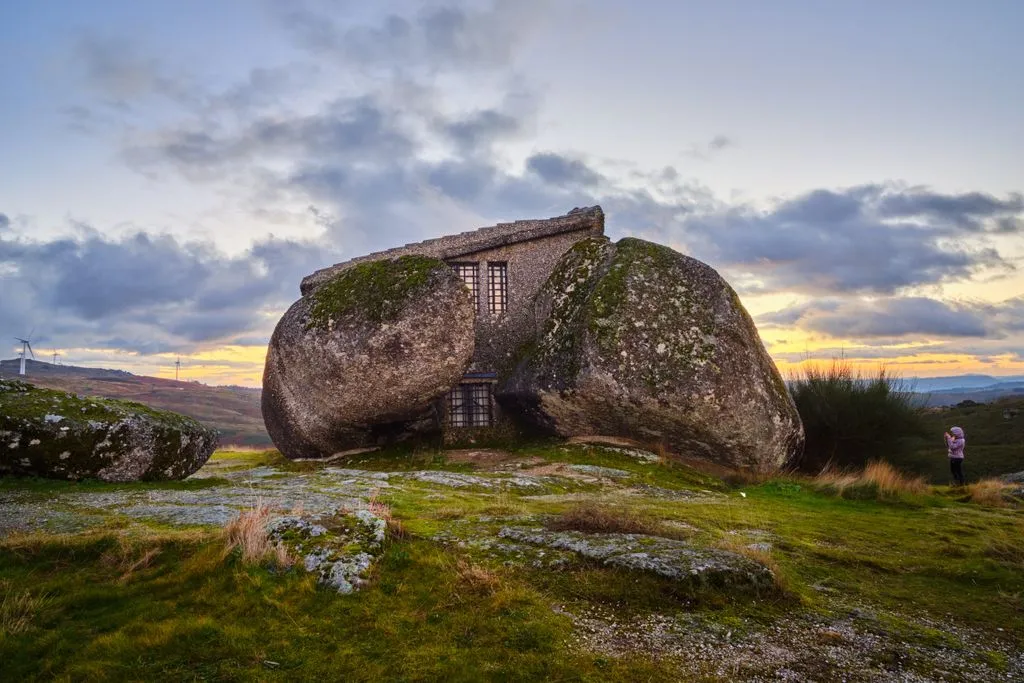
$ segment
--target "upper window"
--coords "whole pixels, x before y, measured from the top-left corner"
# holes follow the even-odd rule
[[[507,308],[508,295],[507,290],[507,263],[488,263],[488,307],[491,314],[498,315],[504,313]]]
[[[479,268],[477,263],[456,263],[451,265],[455,271],[471,291],[474,303],[474,308],[476,307],[476,303],[479,299]]]

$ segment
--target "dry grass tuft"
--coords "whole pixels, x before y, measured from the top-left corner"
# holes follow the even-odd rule
[[[122,534],[117,537],[117,546],[105,552],[100,559],[100,563],[107,568],[120,571],[121,575],[118,579],[118,583],[124,583],[131,579],[135,572],[148,568],[152,565],[153,560],[161,554],[161,548],[157,545],[140,546],[138,541]]]
[[[392,521],[392,513],[389,505],[379,500],[379,490],[374,489],[370,494],[366,507],[369,512],[375,516],[388,522]]]
[[[686,530],[667,526],[658,521],[633,510],[599,504],[589,501],[583,501],[569,508],[546,524],[548,529],[556,531],[578,531],[586,533],[616,533],[649,535],[680,539],[687,539],[689,535]]]
[[[884,461],[875,461],[870,463],[860,472],[854,472],[838,470],[827,470],[814,477],[813,482],[822,487],[835,491],[837,495],[844,497],[854,490],[867,490],[874,489],[878,495],[885,497],[893,497],[903,494],[917,495],[926,493],[931,489],[924,478],[908,476]]]
[[[253,507],[243,511],[226,525],[223,532],[225,543],[225,556],[238,549],[244,564],[257,564],[268,561],[282,568],[290,567],[294,563],[283,543],[272,544],[268,534],[267,525],[271,512],[270,508],[261,501],[257,501]]]
[[[718,548],[736,553],[749,559],[767,568],[772,574],[775,589],[780,593],[787,594],[791,593],[791,586],[771,550],[755,547],[748,547],[752,545],[733,537],[726,537],[715,544]]]
[[[456,565],[455,572],[461,582],[474,592],[493,596],[501,586],[501,579],[498,574],[480,565],[470,563],[460,558]]]
[[[997,479],[989,478],[971,484],[966,487],[968,493],[968,497],[971,502],[984,506],[991,507],[1009,507],[1010,505],[1004,494],[1008,490],[1014,488],[1013,485],[1008,484]]]
[[[25,632],[31,628],[34,617],[50,602],[51,598],[46,595],[33,596],[29,591],[15,593],[5,584],[0,602],[0,638]]]
[[[931,489],[923,477],[913,477],[903,473],[884,461],[876,461],[868,463],[862,474],[862,479],[867,482],[875,484],[884,495],[909,494],[925,494]]]

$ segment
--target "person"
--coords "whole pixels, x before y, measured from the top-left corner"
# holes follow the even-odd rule
[[[963,429],[957,426],[953,426],[950,430],[944,434],[947,446],[951,472],[955,481],[958,486],[965,486],[965,478],[963,468],[963,464],[965,456],[964,451],[966,442]]]

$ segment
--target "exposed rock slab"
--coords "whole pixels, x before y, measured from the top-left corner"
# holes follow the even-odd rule
[[[307,571],[318,575],[318,582],[343,594],[351,593],[365,584],[369,570],[377,556],[382,552],[386,534],[386,521],[366,509],[359,509],[346,516],[349,522],[344,528],[329,529],[321,524],[293,515],[279,517],[271,521],[268,527],[269,536],[272,541],[284,544],[292,553],[301,556],[303,568]]]
[[[263,381],[262,411],[273,444],[289,459],[324,458],[343,451],[380,445],[439,428],[433,404],[461,379],[473,356],[475,307],[468,289],[447,265],[436,259],[408,255],[402,258],[354,265],[317,287],[290,307],[280,321],[270,341]]]
[[[0,473],[74,480],[92,478],[110,482],[174,480],[183,479],[199,469],[208,459],[217,446],[217,433],[191,418],[131,402],[80,396],[36,387],[23,382],[0,380]]]
[[[505,527],[498,533],[501,538],[572,552],[611,567],[649,572],[671,579],[704,585],[744,587],[758,589],[770,589],[773,583],[773,575],[769,569],[739,554],[722,550],[698,547],[682,541],[638,534],[590,534],[573,531],[554,531],[517,527]]]
[[[731,287],[710,266],[662,246],[629,237],[614,244],[597,238],[580,241],[564,258],[536,298],[536,310],[548,320],[533,346],[525,351],[516,369],[498,386],[498,399],[511,411],[517,411],[540,428],[566,437],[597,434],[665,444],[671,450],[735,468],[775,471],[802,451],[803,431],[797,410],[778,371],[761,342],[754,324]]]

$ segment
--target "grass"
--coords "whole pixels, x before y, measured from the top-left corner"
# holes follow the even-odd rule
[[[1019,487],[1010,485],[996,479],[985,479],[968,485],[967,489],[969,500],[980,505],[992,507],[1010,507],[1008,492]]]
[[[573,505],[546,523],[548,529],[556,531],[578,531],[586,533],[608,533],[637,534],[686,539],[689,534],[661,523],[655,518],[624,506],[613,506],[592,501],[583,501]]]
[[[0,655],[4,679],[418,680],[583,681],[678,679],[672,662],[638,652],[626,658],[607,657],[574,647],[573,625],[565,613],[600,608],[622,618],[653,613],[674,615],[733,630],[775,627],[794,613],[825,620],[862,608],[878,614],[877,629],[910,644],[931,644],[938,637],[910,618],[947,621],[982,632],[991,641],[993,661],[1001,661],[996,645],[1023,648],[1024,582],[1024,512],[1014,507],[993,507],[973,501],[967,490],[933,489],[889,466],[872,464],[859,473],[780,477],[745,483],[740,491],[670,459],[646,465],[609,449],[533,444],[517,454],[553,462],[584,462],[631,471],[634,484],[714,492],[683,500],[595,489],[570,496],[535,495],[528,491],[481,492],[393,486],[370,498],[375,513],[404,530],[390,536],[364,590],[346,597],[321,589],[301,567],[277,562],[265,534],[266,506],[255,505],[221,532],[138,527],[65,535],[25,535],[0,538]],[[528,514],[553,526],[591,533],[618,532],[679,536],[696,544],[729,548],[771,568],[782,591],[751,597],[714,589],[700,590],[651,575],[615,570],[579,560],[553,570],[457,544],[442,545],[429,539],[438,530],[492,531],[508,521],[478,519]],[[214,460],[227,468],[259,466],[279,456],[272,453],[219,453]],[[368,465],[384,470],[394,455],[367,455]],[[432,467],[444,467],[443,454],[430,454]],[[67,490],[64,482],[51,482],[55,494]]]
[[[916,441],[913,450],[892,461],[901,467],[920,474],[935,484],[947,484],[952,480],[941,434],[955,425],[964,428],[967,438],[966,458],[964,466],[967,479],[971,482],[1024,470],[1024,398],[1006,398],[986,404],[925,410],[921,415],[929,438]]]
[[[928,493],[930,489],[923,477],[907,475],[885,461],[874,461],[869,463],[859,472],[831,470],[819,474],[810,480],[820,489],[845,498],[874,499],[894,499],[906,496],[916,496]]]
[[[35,595],[29,590],[15,591],[5,584],[0,584],[0,589],[3,593],[0,597],[0,643],[6,637],[24,633],[32,627],[35,616],[45,608],[49,601],[47,594]]]

